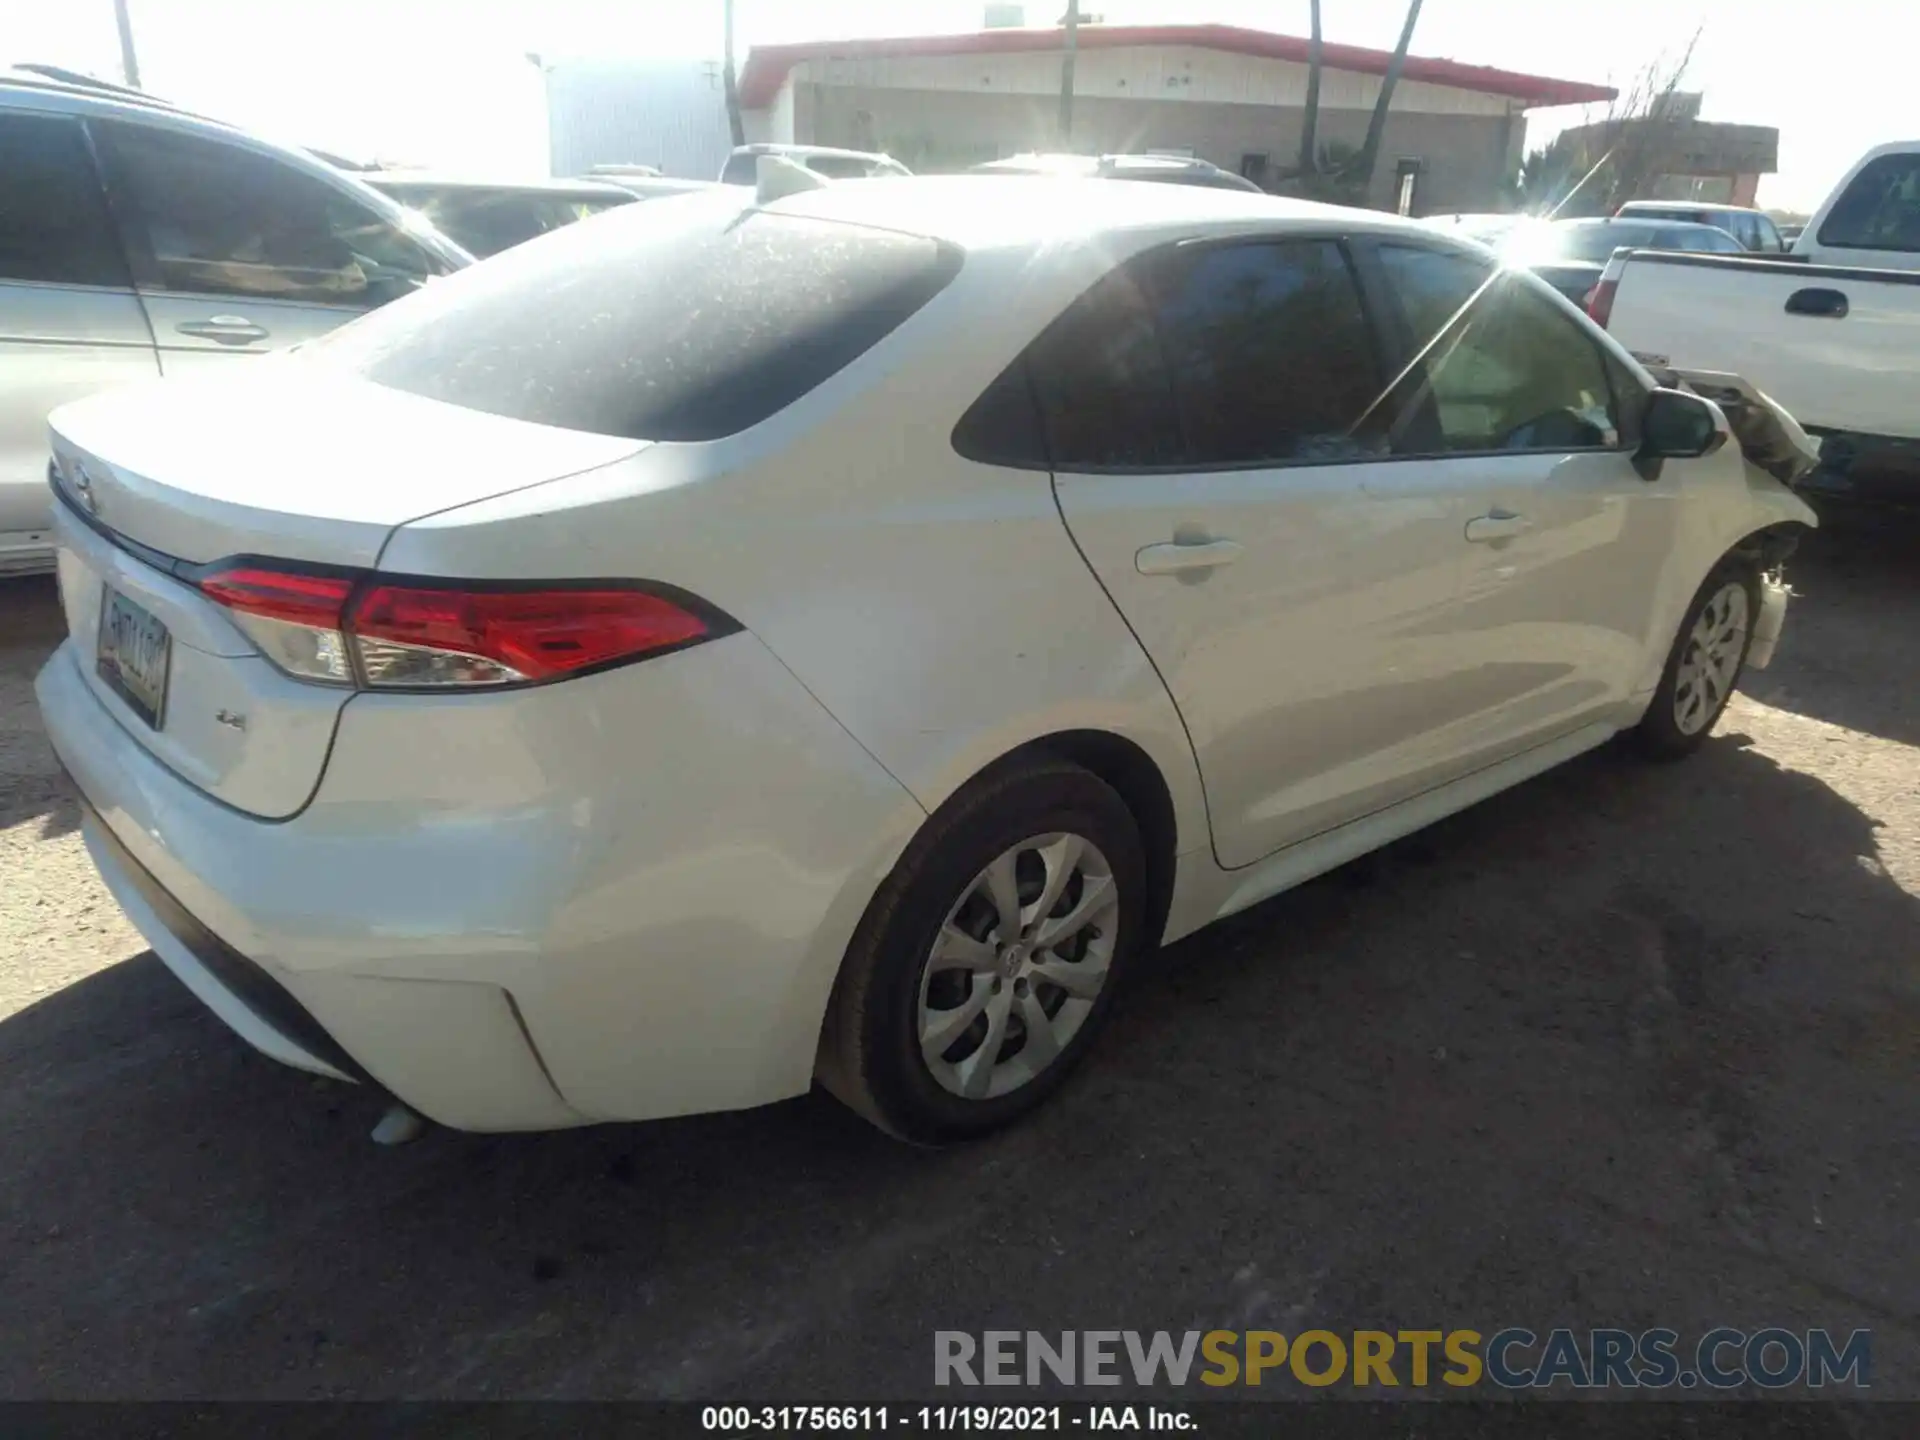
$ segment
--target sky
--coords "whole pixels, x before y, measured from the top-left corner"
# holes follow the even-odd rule
[[[718,57],[722,37],[721,0],[128,0],[145,88],[178,103],[287,140],[350,153],[502,175],[543,173],[547,154],[541,81],[529,56]],[[1704,92],[1703,118],[1780,127],[1780,173],[1762,180],[1761,204],[1810,211],[1869,146],[1920,132],[1911,89],[1911,30],[1895,17],[1911,0],[1709,0],[1425,0],[1412,52],[1562,78],[1627,86],[1651,60],[1677,54],[1700,33],[1685,88]],[[736,0],[736,49],[742,60],[753,44],[866,35],[953,33],[980,28],[981,0]],[[0,61],[37,60],[120,78],[112,0],[0,0]],[[1212,21],[1305,35],[1308,0],[1082,0],[1082,9],[1115,24]],[[1404,17],[1404,0],[1322,0],[1324,35],[1331,41],[1391,49]],[[1584,116],[1564,107],[1532,114],[1530,145]],[[1026,6],[1029,23],[1052,23],[1065,10],[1065,0]]]

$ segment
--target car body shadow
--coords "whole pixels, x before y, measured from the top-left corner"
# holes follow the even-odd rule
[[[72,832],[78,825],[77,801],[43,733],[32,688],[35,674],[66,633],[56,585],[51,576],[0,578],[0,830],[39,819],[38,837],[50,838]]]
[[[1654,768],[1607,749],[1175,946],[1145,963],[1086,1069],[1033,1118],[992,1141],[935,1153],[896,1145],[819,1095],[745,1113],[531,1136],[432,1135],[397,1152],[367,1144],[374,1097],[273,1066],[225,1031],[148,954],[104,970],[0,1022],[0,1246],[11,1319],[0,1318],[0,1394],[12,1397],[931,1397],[934,1329],[1327,1325],[1577,1323],[1624,1315],[1678,1327],[1723,1321],[1881,1326],[1875,1381],[1920,1373],[1900,1308],[1920,1287],[1904,1185],[1920,1170],[1914,899],[1874,865],[1874,823],[1829,786],[1725,735],[1686,765]],[[1824,1206],[1831,1228],[1809,1240],[1807,1204]]]

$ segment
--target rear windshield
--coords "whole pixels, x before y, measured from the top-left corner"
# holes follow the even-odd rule
[[[1741,248],[1735,239],[1708,229],[1676,229],[1649,222],[1633,223],[1605,223],[1552,226],[1529,237],[1525,247],[1530,258],[1605,264],[1616,248],[1627,247],[1672,250],[1733,252]]]
[[[940,291],[959,269],[960,252],[924,237],[740,208],[724,192],[627,207],[461,272],[299,348],[302,356],[402,391],[520,420],[633,439],[703,441],[738,433],[797,400],[875,345]]]
[[[1883,155],[1865,165],[1833,207],[1818,233],[1818,243],[1828,247],[1920,253],[1920,153]]]

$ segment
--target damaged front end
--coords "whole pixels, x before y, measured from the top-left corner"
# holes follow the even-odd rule
[[[1638,358],[1661,386],[1686,390],[1713,401],[1723,412],[1747,462],[1791,490],[1820,467],[1821,447],[1787,411],[1738,374],[1677,369]],[[1793,591],[1784,578],[1784,565],[1813,519],[1802,502],[1781,495],[1780,499],[1802,511],[1806,519],[1786,519],[1755,532],[1738,548],[1752,559],[1761,576],[1759,612],[1755,617],[1745,666],[1753,670],[1765,669],[1773,659]]]
[[[1821,447],[1784,409],[1742,377],[1731,373],[1677,369],[1641,360],[1662,387],[1688,390],[1714,402],[1723,411],[1747,461],[1789,487],[1795,486],[1821,464]]]

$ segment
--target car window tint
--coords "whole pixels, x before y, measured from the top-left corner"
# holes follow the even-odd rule
[[[1619,418],[1600,349],[1578,324],[1518,273],[1502,272],[1463,298],[1467,276],[1457,267],[1438,264],[1427,251],[1388,245],[1378,251],[1389,283],[1414,329],[1424,388],[1437,418],[1439,448],[1445,452],[1554,451],[1609,447],[1619,444]]]
[[[723,167],[721,181],[728,184],[753,185],[757,183],[757,155],[750,151],[731,154]]]
[[[367,308],[408,294],[445,268],[400,227],[347,193],[270,156],[236,146],[146,126],[104,123],[96,128],[126,220],[151,253],[161,288],[178,292],[252,297]]]
[[[1050,468],[1043,423],[1028,376],[1024,357],[1006,370],[982,393],[957,424],[951,439],[958,454],[977,462],[1023,468]]]
[[[742,208],[736,193],[723,191],[666,205],[624,207],[588,225],[569,226],[537,244],[512,249],[302,347],[301,353],[399,390],[510,418],[632,439],[702,441],[734,434],[785,408],[876,345],[948,284],[960,266],[959,253],[925,237]]]
[[[1906,252],[1920,251],[1920,153],[1884,155],[1868,163],[1850,183],[1822,225],[1817,238],[1822,246]]]
[[[1199,247],[1176,252],[1152,270],[1160,334],[1168,358],[1189,464],[1232,465],[1339,459],[1386,452],[1388,439],[1382,373],[1372,330],[1341,247],[1331,240]]]
[[[14,112],[0,114],[0,280],[126,287],[130,282],[80,123],[69,119]]]
[[[1755,219],[1757,248],[1763,251],[1780,251],[1783,247],[1782,238],[1776,226],[1765,215]]]
[[[1110,273],[1070,307],[1029,350],[1029,366],[1053,465],[1060,470],[1148,467],[1175,464],[1182,456],[1178,424],[1166,362],[1137,266]]]

